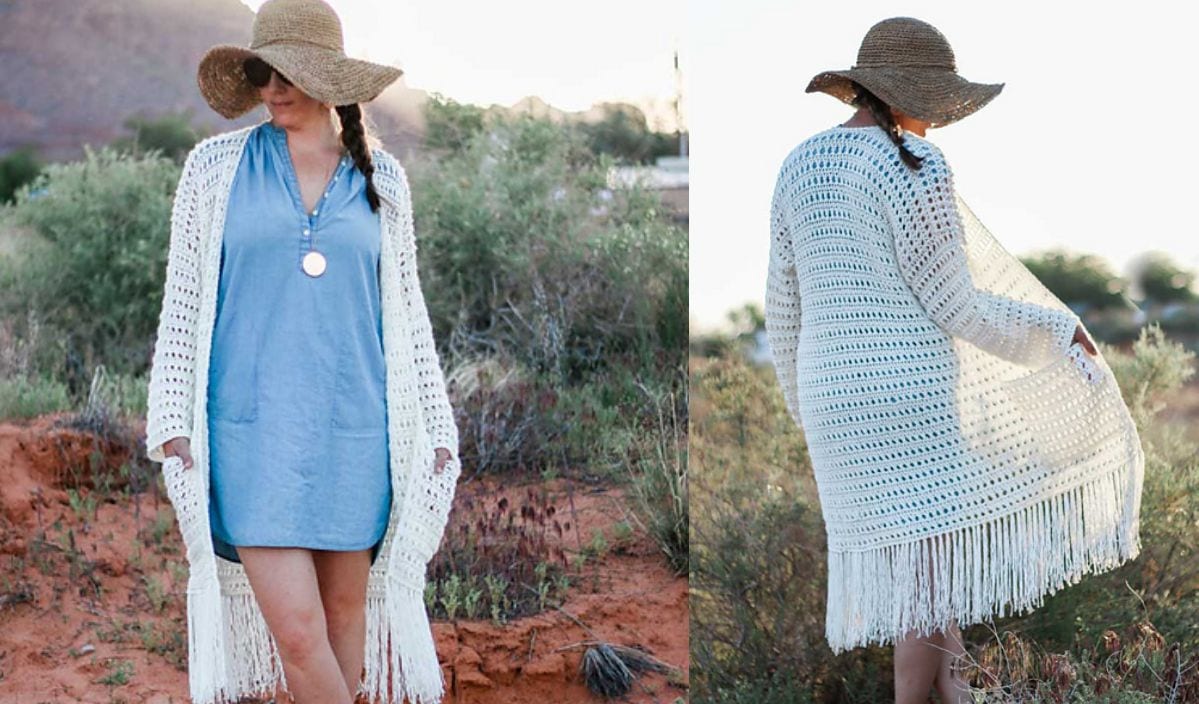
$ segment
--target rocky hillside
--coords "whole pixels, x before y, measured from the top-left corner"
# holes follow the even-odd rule
[[[83,143],[103,144],[124,133],[123,122],[132,115],[154,116],[191,110],[194,124],[216,131],[253,123],[263,117],[260,110],[231,123],[213,112],[202,99],[196,85],[196,68],[203,53],[214,44],[248,45],[254,13],[239,0],[0,0],[0,155],[24,144],[33,145],[46,159],[67,159],[80,155]],[[419,133],[418,116],[425,95],[397,83],[377,101],[371,114],[378,134],[388,146],[399,148],[414,140]]]

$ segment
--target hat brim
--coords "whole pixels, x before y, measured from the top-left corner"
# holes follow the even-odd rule
[[[244,114],[261,102],[259,90],[247,80],[241,63],[248,57],[259,57],[274,67],[304,93],[324,103],[334,106],[371,101],[404,73],[398,68],[348,57],[338,52],[309,45],[292,45],[276,44],[255,49],[221,44],[210,48],[201,59],[197,74],[200,92],[211,107],[225,118],[234,119]]]
[[[934,128],[953,123],[973,113],[988,103],[1001,92],[1004,84],[986,84],[971,82],[948,69],[912,67],[882,67],[828,71],[818,74],[811,80],[805,92],[825,92],[849,104],[855,96],[853,81],[863,86],[889,105],[912,117],[930,123]]]

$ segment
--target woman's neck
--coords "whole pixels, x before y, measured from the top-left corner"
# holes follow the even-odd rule
[[[281,124],[272,118],[271,124],[278,128],[283,129],[286,133],[289,146],[297,153],[305,153],[331,151],[340,151],[341,147],[339,136],[328,115],[318,114],[309,119],[286,125]]]

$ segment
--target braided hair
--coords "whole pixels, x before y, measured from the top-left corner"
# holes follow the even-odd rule
[[[877,96],[860,84],[854,82],[856,94],[851,104],[857,106],[867,108],[878,125],[883,128],[890,138],[899,148],[901,158],[906,165],[913,169],[919,169],[924,159],[910,151],[904,142],[902,131],[896,122],[889,106]]]
[[[362,172],[366,179],[366,196],[372,212],[377,212],[379,207],[379,196],[373,184],[374,167],[370,151],[367,145],[366,133],[361,106],[357,103],[335,106],[342,127],[341,134],[342,143],[347,149],[354,160],[355,166]]]

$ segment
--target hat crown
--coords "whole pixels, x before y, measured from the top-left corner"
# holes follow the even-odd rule
[[[250,48],[255,49],[278,43],[304,43],[344,53],[344,43],[341,22],[334,9],[322,0],[267,0],[256,14],[253,26],[253,37]]]
[[[869,30],[861,43],[855,68],[874,68],[899,66],[940,68],[956,71],[955,57],[952,49],[944,35],[930,24],[914,18],[898,17],[880,21]]]

